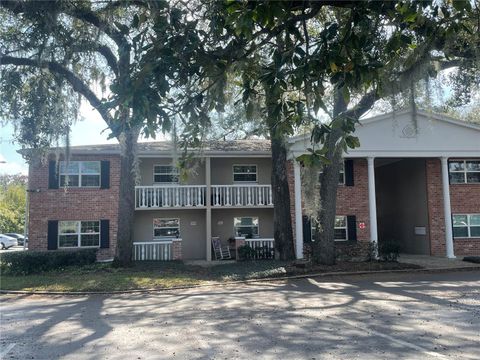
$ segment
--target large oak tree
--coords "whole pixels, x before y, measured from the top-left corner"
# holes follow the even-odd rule
[[[183,67],[190,62],[189,54],[198,47],[199,41],[195,31],[196,24],[180,3],[154,0],[59,1],[1,0],[0,7],[2,22],[0,29],[0,56],[2,103],[1,119],[15,123],[18,143],[31,148],[47,148],[67,133],[78,113],[80,99],[85,100],[100,114],[112,136],[118,139],[121,149],[119,213],[116,258],[123,266],[131,262],[136,153],[136,144],[140,132],[153,137],[158,130],[170,131],[173,116],[180,114],[197,120],[202,112],[194,101],[184,101],[189,96],[178,96],[179,92],[189,81],[191,68]],[[147,51],[154,46],[160,50],[155,59],[148,58]]]

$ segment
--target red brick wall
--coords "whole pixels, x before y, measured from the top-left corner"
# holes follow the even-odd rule
[[[61,221],[70,220],[93,220],[108,219],[110,228],[110,247],[106,249],[99,249],[98,259],[110,258],[114,256],[116,247],[118,222],[119,174],[120,160],[118,156],[100,156],[91,155],[87,156],[72,156],[72,160],[110,160],[110,189],[70,188],[48,189],[48,178],[49,174],[48,163],[36,165],[30,165],[29,174],[29,189],[40,189],[40,193],[30,193],[29,244],[29,250],[47,250],[47,228],[48,220],[57,220]]]
[[[172,256],[173,260],[182,260],[182,241],[180,240],[173,240],[172,245]]]
[[[437,256],[445,256],[446,252],[445,247],[445,230],[443,204],[441,165],[440,159],[428,159],[426,163],[427,169],[427,196],[429,216],[429,221],[431,245],[431,254]],[[452,214],[467,214],[480,213],[480,184],[452,184],[450,187],[450,192],[451,210]],[[454,239],[454,252],[456,256],[473,255],[480,255],[480,238],[471,238],[469,239]]]
[[[368,251],[370,238],[369,215],[368,192],[368,168],[366,159],[354,159],[354,186],[339,185],[337,192],[337,198],[336,211],[337,215],[355,215],[357,223],[357,242],[336,243],[337,253],[339,256],[348,255],[346,256],[361,257],[367,255]],[[291,213],[293,228],[295,230],[294,183],[293,164],[290,160],[287,168],[291,202]],[[364,229],[359,229],[358,224],[362,222],[366,224]]]

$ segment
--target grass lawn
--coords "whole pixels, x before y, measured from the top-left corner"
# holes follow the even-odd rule
[[[412,265],[395,263],[339,263],[333,267],[325,266],[320,266],[301,268],[290,266],[285,262],[270,260],[229,263],[207,267],[195,265],[187,265],[180,262],[148,262],[138,263],[133,267],[124,269],[112,268],[110,264],[100,263],[82,267],[69,267],[61,271],[54,271],[22,276],[1,275],[0,280],[0,290],[53,291],[101,291],[124,290],[156,288],[167,288],[248,279],[257,279],[297,274],[333,271],[363,271],[389,269],[416,268]]]

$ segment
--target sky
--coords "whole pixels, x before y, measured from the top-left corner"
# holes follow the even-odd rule
[[[106,125],[97,112],[93,110],[83,102],[80,111],[85,120],[79,121],[72,127],[71,142],[72,145],[85,145],[94,144],[115,143],[117,140],[107,140],[108,132],[100,133],[105,129]],[[16,152],[20,149],[20,146],[12,142],[14,138],[14,130],[12,125],[8,124],[0,128],[0,174],[16,174],[18,173],[27,174],[29,168],[21,155]],[[1,162],[6,160],[6,164]]]
[[[80,108],[80,112],[84,120],[80,120],[72,127],[71,136],[71,146],[80,145],[103,144],[110,143],[118,143],[116,139],[107,139],[109,133],[108,129],[102,133],[106,128],[106,124],[97,112],[84,102],[83,102]],[[8,124],[5,126],[0,126],[0,174],[16,174],[21,173],[27,175],[28,171],[28,165],[17,151],[21,146],[12,142],[14,138],[14,130],[12,125]],[[140,142],[149,140],[139,139]],[[161,140],[161,136],[156,139]]]

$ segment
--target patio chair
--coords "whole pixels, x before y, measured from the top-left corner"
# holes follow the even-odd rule
[[[219,237],[212,237],[212,244],[214,251],[215,260],[231,259],[231,255],[230,250],[228,245],[222,245],[221,241],[220,241]]]

